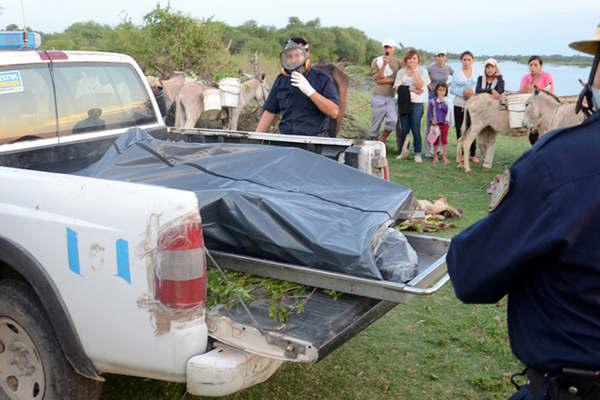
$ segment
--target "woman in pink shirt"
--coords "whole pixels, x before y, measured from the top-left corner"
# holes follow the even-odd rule
[[[551,74],[542,71],[543,60],[538,56],[532,56],[528,62],[530,73],[526,75],[522,78],[519,91],[526,93],[530,93],[534,91],[536,87],[548,91],[554,95],[554,81]]]

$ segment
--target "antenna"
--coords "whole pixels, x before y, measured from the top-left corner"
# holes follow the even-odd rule
[[[22,17],[23,19],[23,30],[26,31],[27,26],[26,24],[25,17],[24,0],[21,0]]]
[[[29,46],[29,40],[28,36],[27,27],[25,19],[24,0],[21,0],[21,4],[23,21],[23,44],[25,49],[27,49]]]

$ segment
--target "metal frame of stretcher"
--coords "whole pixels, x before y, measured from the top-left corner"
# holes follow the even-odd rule
[[[419,259],[417,276],[407,283],[401,283],[363,278],[345,274],[316,269],[304,266],[272,261],[258,258],[216,251],[210,252],[220,266],[225,269],[302,284],[308,286],[332,290],[340,292],[398,303],[407,303],[415,295],[429,295],[438,291],[449,280],[445,258],[451,239],[440,238],[414,234],[405,234],[408,240],[418,254]]]

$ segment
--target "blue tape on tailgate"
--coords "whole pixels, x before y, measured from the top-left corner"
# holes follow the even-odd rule
[[[69,228],[67,228],[67,243],[68,259],[69,269],[73,272],[77,274],[81,275],[80,271],[80,267],[78,247],[78,241],[76,232]]]
[[[128,241],[121,239],[116,240],[116,248],[117,270],[117,275],[130,284],[131,284],[131,277],[129,257]]]

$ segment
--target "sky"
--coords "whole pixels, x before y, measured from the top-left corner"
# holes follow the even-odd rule
[[[285,26],[290,16],[297,16],[303,21],[320,18],[322,26],[354,27],[363,31],[370,37],[380,40],[390,37],[406,45],[431,51],[443,49],[456,54],[468,49],[477,54],[544,54],[557,54],[572,55],[577,53],[568,47],[568,43],[593,37],[600,20],[600,0],[505,0],[493,2],[482,0],[375,0],[303,0],[295,2],[276,0],[186,0],[171,0],[171,6],[195,18],[212,18],[233,25],[239,25],[252,18],[260,25]],[[23,24],[23,3],[25,23],[34,29],[46,32],[60,32],[73,23],[91,20],[115,26],[126,15],[136,23],[141,23],[143,16],[159,3],[166,5],[167,1],[147,0],[103,0],[99,1],[73,0],[54,1],[42,0],[0,0],[0,28],[12,23]]]

